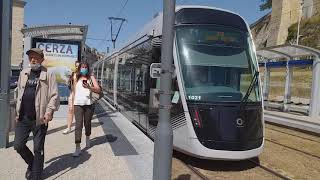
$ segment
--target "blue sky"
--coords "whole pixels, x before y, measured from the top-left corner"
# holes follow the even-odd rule
[[[110,39],[110,22],[107,18],[112,16],[115,17],[117,16],[125,18],[128,20],[123,26],[120,32],[116,45],[118,47],[125,43],[132,35],[139,31],[144,24],[151,20],[156,13],[162,11],[162,0],[25,0],[27,3],[25,7],[25,24],[29,26],[35,25],[54,24],[67,24],[70,22],[73,24],[89,25],[88,38],[101,39]],[[267,13],[266,11],[262,12],[259,9],[259,5],[261,4],[261,0],[177,0],[177,5],[184,4],[190,4],[205,5],[217,7],[230,10],[236,12],[245,18],[250,23],[252,23]],[[91,47],[97,48],[100,51],[106,51],[106,47],[109,46],[111,51],[112,47],[111,42],[107,42],[87,39],[86,43]]]

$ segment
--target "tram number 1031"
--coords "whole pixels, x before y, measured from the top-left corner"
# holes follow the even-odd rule
[[[199,101],[201,100],[201,96],[193,96],[192,95],[188,96],[189,101],[190,100]]]

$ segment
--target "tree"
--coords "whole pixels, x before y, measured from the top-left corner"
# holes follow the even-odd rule
[[[260,5],[260,11],[264,11],[265,10],[273,8],[272,7],[272,0],[261,0],[262,3],[264,3]]]

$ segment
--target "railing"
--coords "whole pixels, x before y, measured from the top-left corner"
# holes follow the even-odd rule
[[[273,62],[258,63],[263,72],[263,95],[265,102],[265,108],[274,108],[279,109],[286,112],[293,111],[302,113],[308,115],[310,107],[311,101],[312,75],[312,70],[313,60],[293,60]],[[303,72],[305,76],[304,78],[304,82],[300,82],[299,79],[304,77],[299,77],[299,72]],[[302,71],[298,71],[298,68],[303,68]],[[273,76],[270,74],[277,73],[277,75]],[[299,90],[302,91],[304,92],[299,94]],[[307,70],[310,69],[310,72]]]

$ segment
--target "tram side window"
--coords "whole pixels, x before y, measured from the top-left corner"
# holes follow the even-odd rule
[[[106,81],[107,69],[109,68],[105,67],[103,73],[103,74],[102,78],[103,76],[102,81],[102,89],[103,87],[103,90],[106,85]]]
[[[145,66],[141,65],[140,67],[136,67],[135,74],[135,93],[141,94],[145,94],[146,92],[146,87],[148,86],[147,83],[148,85],[147,74],[148,70]]]
[[[136,68],[135,73],[135,90],[134,88],[135,93],[136,93],[140,94],[142,89],[142,71],[141,73],[139,68]]]
[[[105,87],[103,87],[106,91],[107,92],[107,96],[112,99],[113,97],[113,72],[114,74],[113,68],[113,64],[108,64],[105,72],[105,82],[107,82],[102,85]]]
[[[151,56],[152,60],[152,63],[160,63],[161,59],[161,48],[153,48],[152,51],[152,58]]]
[[[108,82],[109,86],[108,88],[111,92],[113,90],[113,86],[114,80],[113,82],[114,76],[114,69],[112,69],[114,68],[110,69],[109,78],[108,77],[109,84]]]
[[[106,89],[108,88],[109,84],[108,85],[109,81],[108,83],[108,77],[110,72],[110,68],[108,67],[107,66],[104,76],[104,81],[103,88]]]

